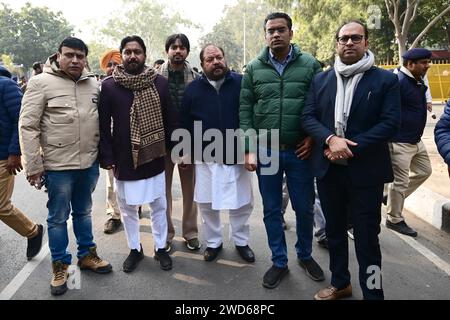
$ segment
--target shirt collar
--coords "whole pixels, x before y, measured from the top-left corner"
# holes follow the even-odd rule
[[[417,80],[414,76],[406,67],[402,66],[401,65],[400,71],[401,71],[409,77],[417,81]],[[423,81],[423,78],[422,79]]]
[[[274,55],[271,49],[269,47],[269,52],[271,59],[272,59],[280,63],[284,63],[288,61],[289,61],[292,56],[293,51],[293,47],[294,46],[290,45],[290,50],[287,56],[283,62],[278,61]]]

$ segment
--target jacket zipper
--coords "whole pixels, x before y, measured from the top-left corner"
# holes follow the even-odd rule
[[[281,138],[282,117],[283,103],[284,85],[284,80],[282,76],[281,75],[280,90],[280,108],[279,125],[279,137]]]
[[[288,68],[293,62],[297,60],[300,55],[293,57],[286,66],[284,70],[282,75],[280,75],[276,69],[270,62],[266,61],[265,63],[271,67],[273,69],[274,69],[281,81],[280,84],[280,103],[279,122],[279,137],[281,140],[282,132],[282,126],[281,128],[282,120],[283,101],[284,87],[284,79],[283,77]]]

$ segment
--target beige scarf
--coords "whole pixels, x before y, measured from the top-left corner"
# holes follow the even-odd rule
[[[130,113],[131,140],[133,164],[135,169],[139,166],[150,162],[165,155],[166,153],[164,128],[160,98],[154,83],[157,76],[153,68],[148,68],[142,73],[138,75],[130,75],[125,73],[123,66],[117,66],[113,74],[114,81],[133,92],[134,96],[133,102]]]

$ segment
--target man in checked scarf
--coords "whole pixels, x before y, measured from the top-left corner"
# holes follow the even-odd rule
[[[144,255],[140,241],[138,207],[148,202],[152,210],[151,219],[154,242],[155,258],[159,263],[162,270],[171,270],[173,261],[165,250],[167,231],[164,156],[168,153],[171,133],[178,123],[170,100],[167,80],[156,74],[155,69],[145,66],[146,54],[146,47],[140,36],[126,36],[121,42],[120,49],[123,64],[116,67],[111,77],[104,80],[99,102],[100,134],[100,162],[102,168],[114,170],[117,198],[130,252],[123,264],[123,271],[132,272]],[[111,120],[113,124],[111,131]]]

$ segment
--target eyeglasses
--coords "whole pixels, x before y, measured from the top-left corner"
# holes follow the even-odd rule
[[[337,37],[337,39],[338,43],[342,45],[346,45],[347,43],[350,38],[353,44],[357,44],[361,43],[361,42],[364,38],[364,36],[362,35],[353,35],[349,36],[345,36]]]
[[[282,28],[268,29],[266,30],[266,34],[271,36],[275,34],[275,32],[278,32],[278,34],[284,34],[287,30],[287,28],[285,27],[280,27]]]

